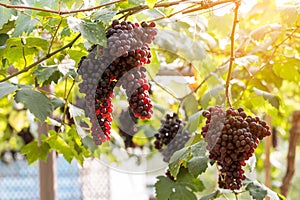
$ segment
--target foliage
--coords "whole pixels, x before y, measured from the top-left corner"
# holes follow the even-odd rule
[[[30,164],[39,159],[46,160],[48,152],[54,150],[63,155],[70,163],[74,158],[83,164],[84,158],[105,156],[112,162],[118,162],[112,149],[122,147],[122,137],[113,135],[111,141],[99,146],[93,144],[89,131],[90,121],[84,114],[83,97],[78,88],[81,77],[77,75],[77,67],[81,57],[86,56],[89,48],[94,44],[106,45],[105,32],[113,19],[125,19],[133,21],[156,21],[158,32],[155,42],[151,47],[152,56],[150,65],[146,65],[153,92],[151,96],[154,106],[154,113],[152,119],[138,122],[139,136],[133,138],[136,142],[151,150],[154,135],[159,126],[159,122],[163,115],[169,111],[176,112],[188,122],[186,128],[194,134],[193,139],[173,155],[167,166],[176,181],[160,175],[156,184],[157,199],[190,199],[213,199],[223,196],[242,194],[204,187],[207,180],[204,175],[210,176],[210,161],[206,154],[205,143],[199,135],[203,122],[202,112],[210,106],[217,105],[239,107],[243,107],[247,113],[264,117],[268,116],[272,118],[272,126],[278,127],[280,140],[285,144],[290,126],[288,119],[293,111],[300,108],[300,68],[299,49],[300,20],[299,9],[296,5],[278,6],[274,0],[259,1],[244,11],[249,2],[237,1],[200,1],[195,3],[188,1],[177,2],[148,0],[132,1],[96,1],[91,5],[74,0],[68,1],[49,0],[31,1],[13,1],[5,0],[0,3],[0,153],[14,149],[22,151]],[[262,199],[267,195],[272,199],[285,199],[278,194],[278,185],[274,185],[270,189],[255,180],[246,179],[242,190],[247,192],[247,198]],[[124,107],[124,94],[116,89],[114,103],[114,115],[118,116]],[[259,174],[257,179],[261,179],[260,173],[264,170],[263,163],[264,143],[256,151],[257,158],[256,169]],[[19,131],[29,128],[35,139],[27,144],[21,142]],[[38,132],[34,127],[43,122],[52,127],[50,131],[46,133],[38,140]],[[113,131],[118,132],[118,120],[113,121]],[[225,7],[226,11],[215,9],[218,4]],[[294,191],[296,198],[300,191]],[[26,6],[23,10],[18,6]]]

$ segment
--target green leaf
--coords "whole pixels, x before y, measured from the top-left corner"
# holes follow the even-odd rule
[[[40,65],[39,65],[37,69],[33,72],[33,74],[35,77],[37,84],[42,85],[47,85],[51,83],[52,81],[55,83],[57,83],[59,79],[60,78],[64,75],[58,70],[58,66],[54,65],[55,66],[50,66],[44,67]]]
[[[63,139],[59,137],[55,134],[54,134],[46,140],[50,147],[55,150],[59,153],[63,155],[66,160],[70,163],[74,157],[73,150]]]
[[[212,193],[201,197],[200,200],[210,200],[218,198],[220,195],[221,194],[219,190],[216,190],[216,191]]]
[[[6,43],[6,41],[9,37],[10,36],[4,33],[0,33],[0,47],[5,45]]]
[[[77,32],[79,31],[82,35],[83,37],[89,41],[94,44],[98,44],[104,46],[106,46],[106,41],[105,28],[102,22],[94,23],[86,21],[81,20],[73,17],[68,17],[67,21],[69,26],[73,31],[73,32]]]
[[[177,177],[176,182],[178,184],[184,185],[185,187],[189,187],[192,191],[197,192],[203,191],[205,188],[201,180],[189,173],[188,169],[182,167],[181,166],[180,171]]]
[[[197,199],[195,194],[193,193],[198,192],[204,190],[204,185],[201,180],[198,179],[193,177],[192,175],[188,173],[187,169],[183,168],[181,168],[177,178],[176,181],[173,181],[167,177],[162,176],[156,177],[159,179],[158,180],[155,185],[156,191],[156,196],[157,200],[183,200],[181,199],[188,200],[195,200]]]
[[[160,68],[160,63],[157,56],[157,51],[156,51],[153,49],[151,49],[151,64],[149,65],[145,65],[146,69],[147,69],[147,73],[152,77],[150,78],[154,78],[158,72]]]
[[[6,8],[2,6],[0,6],[0,29],[2,29],[3,25],[8,22],[8,21],[11,17],[11,13],[10,9]],[[3,0],[5,1],[2,1],[2,3],[11,3],[7,0]]]
[[[17,37],[22,35],[23,33],[27,33],[27,34],[31,33],[35,26],[38,22],[36,19],[31,19],[31,17],[27,15],[21,14],[20,14],[17,19],[15,23],[16,25],[15,29],[13,33],[13,37]]]
[[[146,2],[150,9],[154,8],[154,6],[157,1],[158,0],[146,0]]]
[[[172,192],[174,186],[174,182],[170,179],[166,177],[162,176],[160,176],[159,175],[158,180],[155,184],[156,192],[156,196],[157,200],[168,200]]]
[[[40,143],[42,144],[40,145],[39,146],[37,141],[33,141],[29,143],[22,148],[21,151],[22,154],[26,155],[26,159],[28,160],[28,164],[31,164],[37,160],[40,159],[46,162],[48,155],[49,150],[50,148],[48,144],[44,142]]]
[[[279,109],[280,102],[280,98],[277,96],[268,92],[263,91],[256,88],[253,88],[254,92],[258,95],[261,96],[273,106],[277,109]]]
[[[13,20],[11,21],[9,21],[2,26],[2,29],[0,29],[0,33],[8,33],[10,31],[14,28],[15,28],[15,21]]]
[[[198,111],[198,102],[194,94],[190,94],[192,95],[188,95],[185,99],[184,97],[183,103],[183,107],[187,116],[190,116],[194,114]]]
[[[201,120],[200,121],[202,114],[203,110],[201,110],[197,112],[189,117],[188,122],[188,128],[191,133],[195,132],[198,128],[200,124]]]
[[[0,82],[0,98],[1,98],[17,90],[18,88],[18,87],[10,83],[6,82],[2,82],[1,84]]]
[[[205,108],[208,107],[209,103],[212,98],[216,98],[216,97],[220,96],[221,92],[224,91],[224,84],[219,84],[221,85],[218,85],[207,91],[202,97],[200,101],[201,106]]]
[[[91,19],[95,20],[96,21],[100,21],[104,23],[104,24],[108,24],[111,20],[117,13],[117,11],[113,10],[103,9],[101,9],[96,11],[91,15]]]
[[[299,71],[300,65],[300,60],[298,59],[288,59],[284,62],[285,61],[282,61],[273,65],[273,69],[276,75],[286,80],[296,82],[298,83],[300,80],[300,75]]]
[[[174,57],[174,59],[180,57],[190,61],[199,60],[200,60],[204,59],[206,55],[203,44],[194,41],[181,32],[178,32],[170,30],[161,30],[160,32],[159,30],[155,40],[155,43],[159,45],[160,49],[159,50],[164,52],[169,55]]]
[[[245,189],[248,191],[249,191],[250,194],[254,199],[259,200],[263,200],[267,194],[267,190],[264,189],[258,185],[257,185],[252,182],[253,183],[249,183],[246,187]]]
[[[169,169],[172,176],[176,178],[181,166],[187,167],[188,168],[189,172],[194,175],[200,174],[201,173],[205,171],[207,167],[207,161],[205,164],[204,160],[205,161],[204,159],[200,160],[192,160],[189,164],[189,161],[193,158],[203,158],[205,157],[206,149],[206,144],[204,140],[202,140],[188,147],[186,147],[180,150],[175,152],[171,158],[169,164]],[[197,162],[202,166],[198,166],[202,169],[201,170],[197,169],[195,169],[194,165],[196,161],[200,161],[202,162]],[[188,167],[192,167],[191,169],[189,168]]]
[[[33,37],[30,37],[26,38],[26,46],[29,48],[36,48],[40,50],[44,50],[44,51],[48,50],[48,48],[49,44],[47,40],[41,38]]]
[[[53,111],[54,110],[57,108],[64,106],[65,102],[65,101],[59,98],[55,97],[51,99],[51,103],[53,107]]]
[[[208,166],[208,163],[209,159],[205,156],[197,156],[199,157],[194,157],[189,160],[187,164],[187,169],[188,167],[189,173],[190,173],[195,177],[196,177],[202,173],[205,172]]]
[[[82,138],[82,142],[84,146],[90,150],[92,152],[94,152],[98,147],[90,136],[84,136],[86,137]]]
[[[32,89],[24,88],[25,89],[18,90],[15,95],[15,101],[24,103],[24,104],[30,111],[36,117],[42,122],[44,122],[48,116],[49,116],[52,111],[52,105],[50,100],[48,97],[41,93],[33,90]]]
[[[270,189],[263,184],[262,184],[255,180],[252,180],[248,178],[247,178],[243,181],[243,185],[247,185],[245,189],[248,191],[253,198],[258,200],[262,199],[266,196],[270,197],[270,200],[285,200],[285,196],[284,198],[282,195],[275,192]]]

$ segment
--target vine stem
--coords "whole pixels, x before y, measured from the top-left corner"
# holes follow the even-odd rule
[[[71,42],[60,48],[56,50],[51,53],[47,53],[45,56],[33,63],[19,71],[1,80],[0,81],[1,82],[7,81],[8,80],[12,78],[28,71],[33,68],[40,63],[48,59],[54,55],[62,51],[67,48],[71,48],[76,41],[78,40],[81,35],[82,34],[78,34]]]
[[[66,11],[60,11],[60,8],[57,10],[46,9],[34,7],[19,5],[14,5],[2,3],[0,1],[0,6],[7,8],[22,9],[33,10],[45,12],[57,14],[61,15],[72,14],[82,12],[92,11],[106,6],[118,3],[125,1],[126,0],[116,0],[114,1],[105,3],[98,6],[93,7],[89,8],[76,10]]]
[[[229,95],[229,87],[231,76],[233,65],[234,60],[235,56],[234,48],[235,32],[238,21],[238,15],[239,7],[241,3],[241,1],[239,0],[235,2],[236,8],[235,6],[234,13],[233,25],[232,28],[230,38],[231,43],[230,52],[229,67],[226,81],[225,90],[225,96],[227,104],[231,107],[232,106],[231,101]]]

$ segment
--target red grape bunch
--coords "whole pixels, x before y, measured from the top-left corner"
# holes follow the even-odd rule
[[[140,25],[129,22],[114,20],[111,25],[106,34],[107,40],[107,48],[98,45],[94,45],[89,52],[88,56],[81,60],[78,67],[78,72],[82,77],[82,82],[79,84],[80,92],[85,93],[86,106],[88,107],[88,112],[87,114],[90,118],[92,125],[92,132],[93,138],[96,144],[100,144],[105,141],[110,139],[110,133],[113,107],[112,102],[114,86],[126,85],[128,81],[118,82],[124,75],[136,68],[142,71],[146,69],[141,67],[145,64],[149,64],[151,55],[149,46],[148,45],[153,41],[156,34],[155,23],[148,24],[144,22]],[[145,90],[141,94],[145,96],[145,98],[140,98],[147,104],[142,111],[133,107],[130,100],[129,104],[135,115],[143,119],[151,117],[151,101],[147,96],[147,82],[144,77],[140,77],[138,83],[142,82],[141,87]]]
[[[201,133],[207,143],[207,149],[209,152],[209,158],[216,161],[221,168],[220,171],[218,183],[220,188],[235,190],[240,188],[242,185],[242,180],[246,179],[242,166],[245,166],[245,161],[249,159],[253,154],[258,144],[259,140],[261,140],[266,136],[271,135],[270,129],[266,122],[257,117],[252,117],[247,115],[242,108],[235,109],[231,108],[227,109],[226,111],[219,106],[211,107],[206,111],[203,112],[203,116],[207,118],[206,124],[202,129]]]
[[[161,126],[157,133],[154,135],[156,139],[154,142],[154,147],[159,150],[162,154],[163,156],[163,160],[168,163],[170,159],[174,152],[184,147],[185,143],[190,139],[190,134],[188,130],[184,129],[184,127],[185,123],[181,121],[176,113],[171,114],[173,115],[167,114],[165,117],[165,119],[161,120],[162,125]]]

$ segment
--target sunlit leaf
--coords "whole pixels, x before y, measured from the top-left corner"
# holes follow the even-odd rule
[[[157,1],[158,0],[145,0],[150,9],[152,9]]]
[[[25,155],[29,165],[30,164],[31,164],[39,159],[40,159],[46,162],[48,155],[48,153],[50,149],[49,145],[43,141],[39,146],[37,141],[32,141],[26,145],[21,149],[21,153]]]
[[[253,88],[254,92],[258,95],[261,96],[273,106],[277,109],[279,109],[280,102],[280,98],[277,96],[268,92],[260,90],[256,88]]]
[[[94,44],[100,44],[98,45],[106,46],[106,39],[105,32],[105,28],[102,22],[94,23],[86,21],[72,17],[68,17],[67,20],[69,27],[74,31],[72,32],[77,32],[79,31],[82,35],[83,37],[89,41]]]

